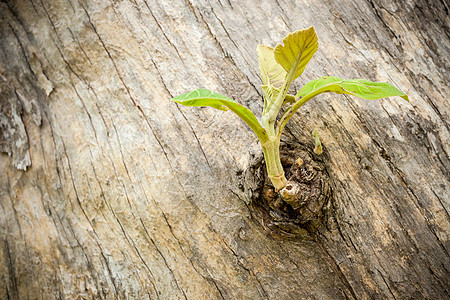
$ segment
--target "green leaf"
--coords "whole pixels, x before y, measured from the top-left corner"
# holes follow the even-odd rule
[[[288,94],[287,94],[285,98],[284,104],[291,104],[295,103],[296,99],[294,95]]]
[[[319,133],[317,129],[315,129],[312,131],[312,135],[314,139],[315,143],[314,153],[318,154],[319,155],[323,153],[323,147],[321,142],[320,139]]]
[[[185,106],[194,106],[198,107],[201,106],[209,106],[224,111],[228,110],[228,107],[224,105],[223,101],[237,103],[236,101],[218,93],[216,93],[206,89],[197,89],[192,91],[178,96],[173,98],[172,101],[176,102]]]
[[[274,101],[278,96],[281,90],[270,85],[263,85],[261,86],[263,93],[263,94],[265,101],[264,105],[263,114],[267,113],[265,112],[269,110],[270,110],[271,106],[273,105]]]
[[[380,82],[373,82],[362,79],[345,80],[337,77],[331,77],[326,76],[312,81],[303,86],[301,90],[297,93],[296,98],[305,96],[311,93],[333,92],[339,94],[347,94],[356,96],[364,99],[371,100],[394,96],[399,96],[408,101],[409,100],[407,95],[389,83]]]
[[[279,44],[275,47],[274,52],[275,59],[284,69],[288,74],[290,82],[291,82],[302,74],[308,63],[318,49],[318,39],[314,29],[311,25],[311,27],[293,32],[287,35],[283,40],[284,45]]]
[[[229,109],[239,116],[244,121],[245,121],[256,134],[262,143],[267,140],[267,134],[258,121],[255,116],[251,111],[234,100],[222,95],[206,89],[197,89],[173,98],[172,101],[187,106],[193,106],[198,107],[203,106],[207,106],[226,111]]]
[[[276,88],[281,88],[284,82],[286,76],[286,72],[281,65],[276,62],[274,54],[274,49],[271,47],[263,45],[258,45],[257,50],[258,59],[260,72],[262,80],[264,85],[270,86]]]
[[[265,85],[261,85],[263,93],[265,99],[271,99],[275,100],[281,92],[280,89],[271,86]],[[293,104],[296,100],[295,96],[290,94],[286,94],[283,104]],[[268,102],[268,104],[265,100],[265,106],[263,112],[264,115],[271,107],[273,103],[272,102]]]
[[[296,95],[296,99],[300,98],[290,109],[286,110],[281,118],[279,127],[278,128],[278,134],[280,134],[286,124],[293,115],[301,106],[314,97],[325,92],[333,92],[339,94],[347,94],[352,95],[369,100],[374,100],[386,97],[399,96],[409,102],[409,99],[407,95],[389,83],[380,83],[368,81],[369,80],[359,79],[345,80],[338,77],[334,77],[324,76],[324,77],[311,81],[303,86]]]

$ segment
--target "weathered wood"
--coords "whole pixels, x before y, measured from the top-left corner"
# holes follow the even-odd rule
[[[450,48],[448,6],[445,1],[346,1],[165,1],[16,1],[0,1],[0,151],[7,153],[0,156],[0,299],[116,299],[445,299],[449,293],[450,169],[448,85]],[[252,188],[245,173],[262,153],[255,136],[233,113],[182,107],[169,101],[170,97],[200,86],[231,96],[258,113],[263,109],[255,48],[260,43],[275,45],[287,32],[314,25],[319,37],[320,48],[295,87],[323,75],[386,81],[397,85],[410,96],[410,104],[399,98],[367,101],[341,95],[324,95],[306,104],[287,126],[286,137],[312,147],[311,130],[318,128],[325,150],[324,158],[333,191],[328,220],[309,238],[289,238],[268,233],[248,205]]]

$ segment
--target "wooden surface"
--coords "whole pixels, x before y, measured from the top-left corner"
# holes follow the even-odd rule
[[[0,266],[0,299],[422,299],[446,299],[449,292],[450,247],[449,184],[449,8],[445,1],[386,1],[382,0],[300,1],[71,1],[0,1],[0,151]],[[252,215],[244,173],[262,152],[253,132],[231,112],[181,107],[169,101],[171,97],[201,86],[232,97],[259,114],[263,107],[255,48],[260,43],[273,46],[289,32],[314,25],[321,46],[295,87],[324,75],[392,82],[410,96],[410,104],[399,98],[367,101],[341,95],[323,95],[305,105],[287,126],[286,134],[305,145],[312,145],[311,130],[318,128],[325,148],[327,169],[333,190],[331,215],[313,240],[276,237],[268,233]]]

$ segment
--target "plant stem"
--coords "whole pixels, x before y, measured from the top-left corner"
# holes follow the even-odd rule
[[[262,126],[266,131],[268,135],[268,141],[262,144],[268,175],[276,190],[280,190],[286,185],[287,181],[280,158],[279,147],[280,147],[281,131],[283,130],[276,130],[275,125],[277,117],[283,105],[290,86],[292,82],[300,60],[298,58],[286,76],[283,86],[281,87],[280,92],[268,111],[264,113],[261,120]]]
[[[263,144],[262,145],[264,155],[268,174],[269,178],[273,184],[276,190],[280,190],[285,186],[287,182],[283,168],[282,164],[281,164],[279,148],[280,146],[280,136],[276,136],[274,137],[270,137],[268,141]]]

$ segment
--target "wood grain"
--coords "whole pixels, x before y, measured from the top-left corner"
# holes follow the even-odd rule
[[[450,49],[448,6],[445,1],[347,1],[245,1],[219,0],[127,1],[20,0],[0,2],[0,150],[5,153],[0,156],[0,299],[424,299],[445,299],[449,293],[450,166],[448,82]],[[311,131],[318,128],[328,158],[327,167],[333,189],[332,214],[313,240],[274,238],[255,220],[248,205],[251,200],[246,190],[245,172],[262,153],[256,137],[246,125],[230,112],[182,107],[168,100],[195,87],[207,88],[236,99],[259,115],[263,105],[255,48],[260,43],[273,46],[289,32],[314,25],[319,37],[319,49],[294,88],[323,75],[391,82],[409,94],[410,104],[399,98],[367,101],[341,95],[323,95],[305,105],[287,126],[286,136],[313,147]]]

